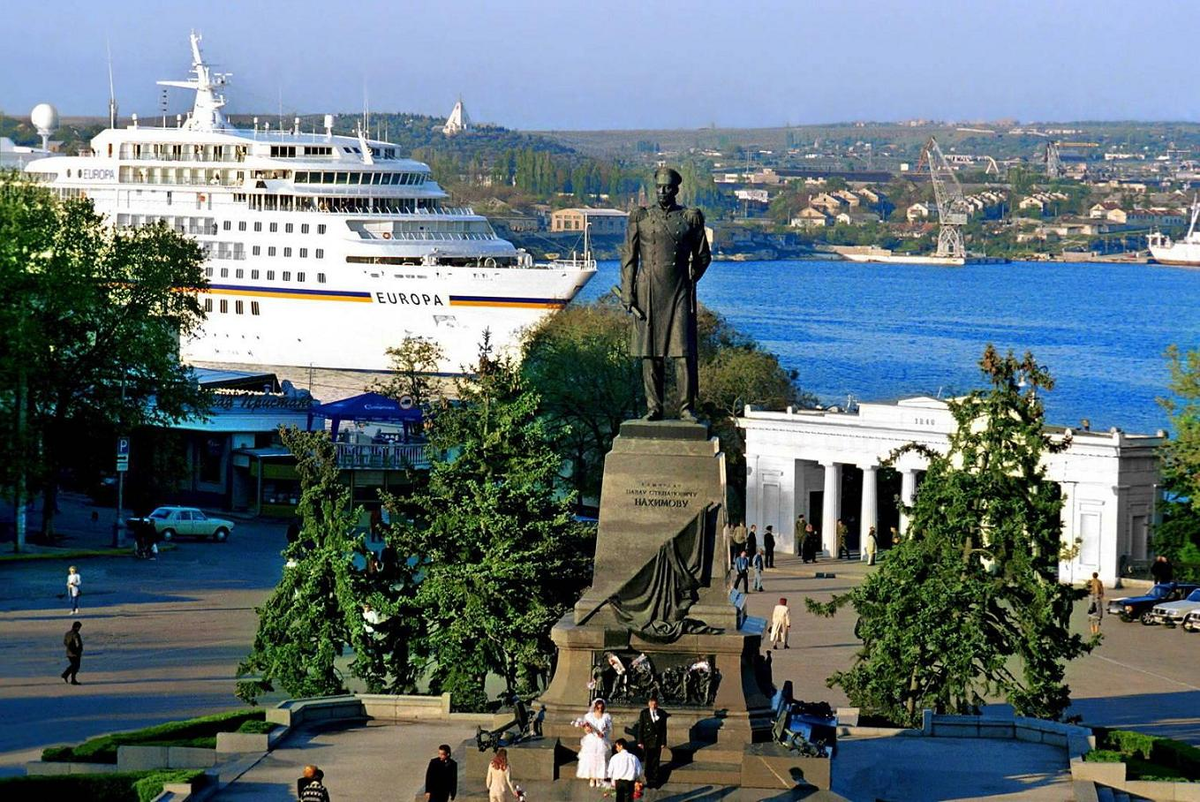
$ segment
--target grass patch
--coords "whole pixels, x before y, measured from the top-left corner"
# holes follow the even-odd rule
[[[1086,754],[1084,760],[1090,762],[1124,762],[1127,767],[1127,777],[1132,780],[1165,781],[1174,782],[1189,781],[1193,782],[1200,781],[1200,749],[1178,741],[1131,731],[1096,728],[1097,749]]]
[[[110,734],[90,739],[79,745],[46,748],[42,754],[42,760],[48,762],[117,763],[117,747],[125,745],[183,746],[188,747],[215,748],[216,735],[220,732],[234,732],[249,721],[262,722],[265,718],[265,710],[238,710],[196,718],[171,722],[138,730]]]
[[[109,548],[105,549],[78,549],[74,550],[66,549],[0,554],[0,564],[16,562],[51,560],[74,560],[104,557],[135,557],[131,548],[122,548],[118,549]],[[167,544],[159,543],[159,552],[170,551],[177,547],[173,544]]]
[[[240,733],[259,734],[268,734],[281,725],[275,723],[257,719],[252,719],[243,722],[236,731]]]
[[[150,802],[162,792],[166,783],[192,782],[205,774],[203,770],[183,769],[94,774],[77,774],[57,776],[21,776],[0,778],[0,798],[8,802],[44,802],[48,800],[86,800],[90,802]]]

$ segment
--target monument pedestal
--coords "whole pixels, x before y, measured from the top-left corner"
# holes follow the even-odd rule
[[[725,462],[717,441],[703,424],[674,421],[626,421],[605,460],[593,582],[576,605],[551,631],[558,653],[553,680],[537,703],[545,707],[543,730],[548,737],[559,737],[565,749],[577,750],[582,732],[570,723],[585,714],[596,697],[604,697],[614,721],[614,738],[626,736],[650,692],[656,693],[669,714],[668,739],[671,752],[688,755],[700,748],[722,747],[740,764],[743,745],[770,738],[771,712],[759,654],[764,621],[746,616],[731,600],[726,584],[729,565],[728,549],[720,539],[726,496]],[[627,582],[653,562],[660,574],[688,561],[687,625],[669,641],[628,627],[612,600],[629,591]],[[702,517],[699,542],[684,555],[673,543]]]

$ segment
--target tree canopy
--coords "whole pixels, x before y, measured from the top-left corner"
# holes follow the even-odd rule
[[[206,410],[206,400],[189,369],[178,360],[179,338],[194,335],[205,317],[197,293],[208,285],[202,269],[203,255],[197,243],[161,224],[133,229],[109,227],[87,199],[60,201],[47,190],[11,172],[0,176],[0,388],[0,409],[8,420],[24,420],[24,433],[4,442],[7,485],[21,483],[18,474],[40,481],[45,495],[44,536],[52,535],[58,478],[69,448],[68,429],[97,429],[171,423]]]
[[[930,463],[911,510],[908,531],[880,568],[855,589],[824,605],[807,600],[810,611],[829,616],[848,603],[860,616],[856,631],[862,643],[852,666],[829,677],[829,684],[842,686],[853,704],[906,726],[918,723],[922,708],[954,713],[974,713],[988,699],[1000,695],[1020,714],[1057,720],[1069,705],[1069,689],[1063,681],[1066,662],[1092,648],[1068,627],[1073,603],[1083,593],[1058,581],[1058,561],[1069,556],[1061,541],[1061,495],[1056,483],[1046,478],[1043,456],[1067,448],[1068,440],[1052,440],[1045,431],[1041,394],[1053,388],[1052,376],[1027,353],[1023,359],[1000,355],[989,345],[979,364],[991,387],[948,403],[957,425],[945,455],[911,446],[893,455],[897,459],[907,450],[921,451]]]
[[[410,655],[409,645],[423,624],[413,605],[417,577],[412,563],[386,555],[382,561],[376,560],[356,527],[362,511],[351,506],[350,489],[340,479],[335,446],[327,432],[303,432],[293,429],[280,431],[284,444],[296,458],[302,493],[297,510],[300,532],[284,551],[287,562],[277,587],[258,610],[259,626],[251,652],[238,667],[238,697],[253,704],[260,696],[280,688],[293,697],[341,694],[348,689],[336,660],[349,650],[355,654],[349,670],[373,692],[412,692],[420,666]]]
[[[1170,370],[1169,395],[1158,401],[1171,418],[1172,436],[1161,448],[1164,495],[1162,522],[1155,527],[1153,542],[1155,551],[1170,558],[1177,565],[1176,572],[1181,578],[1200,579],[1200,349],[1183,352],[1173,345],[1166,353]]]
[[[552,626],[569,610],[589,578],[592,551],[589,530],[573,520],[570,495],[561,495],[556,488],[560,459],[552,448],[546,424],[538,415],[539,397],[528,388],[517,366],[505,359],[493,359],[485,346],[473,377],[458,380],[456,404],[443,406],[433,417],[427,430],[434,459],[427,485],[406,499],[387,499],[388,507],[420,510],[413,521],[398,522],[386,536],[399,554],[412,555],[422,568],[414,602],[424,623],[412,646],[426,660],[431,692],[449,692],[457,709],[482,710],[489,702],[486,685],[489,674],[502,678],[506,694],[532,694],[548,676],[555,647],[549,638]]]

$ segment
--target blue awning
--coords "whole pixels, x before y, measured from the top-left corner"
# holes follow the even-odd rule
[[[407,425],[421,422],[423,418],[421,410],[413,404],[403,404],[395,399],[373,392],[369,392],[360,395],[316,406],[310,410],[310,430],[312,416],[326,417],[332,421],[332,434],[335,438],[342,420],[356,421],[399,422]]]

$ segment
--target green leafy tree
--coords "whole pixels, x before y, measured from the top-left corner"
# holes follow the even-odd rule
[[[436,455],[427,486],[413,494],[411,506],[424,512],[415,522],[398,524],[388,536],[399,553],[414,555],[423,571],[415,597],[426,624],[415,645],[427,659],[431,692],[449,692],[458,709],[483,710],[488,701],[485,685],[489,674],[502,678],[507,694],[533,694],[548,675],[554,648],[549,636],[552,626],[569,610],[589,578],[591,549],[586,529],[572,520],[570,495],[561,495],[556,487],[561,460],[553,450],[547,425],[538,415],[538,396],[527,388],[516,366],[505,359],[494,360],[485,346],[473,378],[458,381],[458,404],[441,408],[429,427],[430,446]]]
[[[542,413],[559,454],[569,461],[577,500],[598,496],[600,489],[600,465],[623,421],[636,416],[642,393],[640,367],[630,353],[630,339],[625,312],[610,293],[594,304],[572,305],[531,332],[525,343],[522,370],[525,381],[540,394]]]
[[[67,434],[74,429],[96,430],[170,424],[207,409],[207,396],[178,358],[179,337],[195,334],[204,317],[197,293],[207,285],[202,266],[203,255],[197,243],[160,224],[132,229],[109,228],[87,200],[58,201],[46,190],[12,173],[0,177],[0,364],[0,404],[7,420],[21,420],[24,434],[13,438],[8,470],[40,480],[44,498],[43,537],[52,537],[60,475],[75,446]]]
[[[1169,389],[1172,395],[1158,400],[1169,416],[1173,430],[1172,437],[1161,448],[1163,485],[1165,490],[1162,522],[1156,526],[1153,540],[1155,551],[1170,558],[1176,564],[1179,578],[1200,579],[1200,349],[1182,352],[1174,345],[1166,352],[1170,373]]]
[[[435,377],[445,353],[436,341],[419,337],[406,337],[399,346],[387,348],[386,352],[391,364],[392,376],[385,380],[377,380],[371,389],[396,400],[405,395],[410,396],[416,406],[427,410],[434,397],[439,386]]]
[[[335,446],[326,432],[280,431],[284,444],[296,458],[302,489],[298,510],[300,536],[285,549],[286,564],[281,579],[264,605],[257,609],[259,626],[251,652],[237,668],[237,696],[250,703],[278,688],[295,697],[329,695],[347,692],[346,681],[336,661],[351,648],[355,655],[350,672],[365,682],[370,692],[411,691],[416,681],[407,646],[420,622],[411,608],[416,584],[407,563],[368,570],[368,551],[355,528],[362,510],[351,506],[350,488],[340,481]]]
[[[1068,628],[1072,605],[1083,593],[1058,581],[1058,561],[1066,556],[1061,541],[1061,495],[1056,483],[1046,478],[1043,456],[1067,448],[1068,442],[1051,440],[1044,431],[1044,411],[1038,394],[1053,388],[1052,376],[1027,353],[1023,359],[1000,355],[989,345],[979,365],[992,386],[949,403],[957,425],[945,455],[909,445],[925,454],[930,464],[911,511],[909,530],[878,571],[852,591],[824,605],[807,600],[810,611],[829,616],[848,603],[860,615],[856,631],[863,643],[851,668],[835,673],[828,681],[843,688],[853,704],[899,723],[916,724],[923,708],[952,713],[973,713],[990,697],[1002,696],[1021,714],[1057,720],[1069,704],[1069,689],[1063,681],[1066,662],[1089,651],[1092,646]]]

